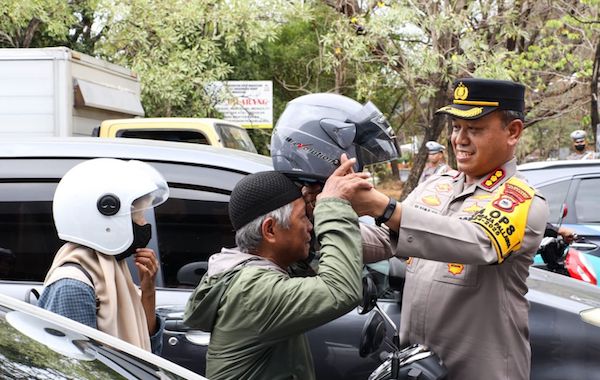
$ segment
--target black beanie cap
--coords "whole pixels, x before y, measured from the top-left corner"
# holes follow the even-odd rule
[[[274,171],[266,171],[264,172],[259,172],[248,175],[238,182],[231,193],[229,205],[229,214],[232,225],[236,231],[255,219],[279,208],[297,199],[302,197],[300,188],[290,179],[280,172]]]

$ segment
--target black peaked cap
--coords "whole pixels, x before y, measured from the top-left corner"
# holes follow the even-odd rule
[[[232,225],[236,231],[255,219],[279,208],[303,196],[302,195],[299,187],[290,179],[280,172],[274,171],[266,171],[248,175],[238,182],[232,191],[229,204],[229,214]]]
[[[524,112],[525,106],[524,98],[525,92],[525,86],[516,82],[501,80],[495,80],[476,78],[462,78],[456,80],[453,84],[453,99],[452,104],[438,109],[436,113],[444,113],[460,119],[478,119],[496,110],[508,110]]]

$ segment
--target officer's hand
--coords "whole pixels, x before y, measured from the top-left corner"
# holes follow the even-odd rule
[[[155,292],[155,279],[159,266],[156,256],[153,250],[149,248],[140,248],[136,250],[135,259],[135,264],[138,269],[138,273],[140,281],[140,287],[143,292]]]
[[[344,154],[342,157],[341,164],[332,174],[327,180],[321,193],[317,196],[317,200],[329,197],[335,197],[347,200],[351,203],[356,195],[361,192],[367,191],[373,188],[372,184],[367,180],[371,174],[362,172],[358,173],[354,173],[352,170],[352,165],[356,162],[355,158],[348,160]]]
[[[576,238],[576,234],[575,231],[566,227],[561,226],[558,230],[558,233],[562,236],[563,240],[566,244],[571,244],[574,240]]]

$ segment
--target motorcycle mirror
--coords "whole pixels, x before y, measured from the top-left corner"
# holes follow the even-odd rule
[[[383,318],[379,310],[375,310],[369,317],[365,323],[362,330],[360,343],[359,346],[359,354],[361,357],[365,357],[376,351],[382,343],[383,339],[386,335],[386,326]]]
[[[377,301],[377,289],[371,274],[367,273],[362,277],[363,290],[362,299],[360,304],[357,308],[358,313],[362,315],[366,314],[372,310],[375,306]]]

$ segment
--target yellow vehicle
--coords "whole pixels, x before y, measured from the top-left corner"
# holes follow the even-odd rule
[[[246,130],[242,127],[235,123],[218,119],[204,118],[132,118],[130,119],[116,119],[103,121],[100,126],[94,130],[93,135],[101,138],[114,137],[134,138],[182,142],[202,144],[235,149],[256,153],[258,153]]]

